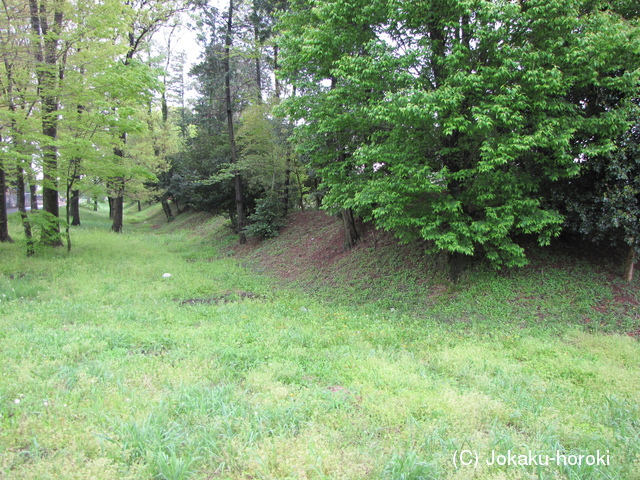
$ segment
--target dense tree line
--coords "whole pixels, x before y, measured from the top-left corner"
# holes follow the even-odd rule
[[[286,101],[285,112],[298,122],[294,141],[320,176],[326,193],[323,204],[332,210],[346,209],[407,241],[418,238],[427,241],[433,252],[447,252],[454,266],[479,253],[496,265],[516,266],[526,264],[522,238],[533,235],[544,246],[565,227],[602,240],[625,243],[637,250],[637,129],[639,45],[637,2],[577,1],[422,1],[296,1],[282,20],[282,77],[297,88],[299,95]]]
[[[198,23],[203,50],[202,61],[191,70],[198,92],[194,107],[183,121],[184,148],[172,158],[172,170],[163,176],[161,184],[165,189],[165,197],[187,206],[229,216],[242,242],[247,233],[268,236],[278,232],[274,227],[292,206],[304,208],[304,194],[308,177],[306,170],[287,141],[292,129],[288,120],[274,116],[273,109],[280,101],[282,89],[274,75],[277,68],[278,47],[275,33],[276,17],[287,7],[284,2],[258,0],[246,3],[228,2],[220,9],[206,3],[199,4]],[[165,207],[168,219],[172,216],[171,210]]]
[[[190,125],[195,127],[170,179],[172,195],[187,204],[230,215],[241,234],[245,216],[271,214],[275,219],[298,200],[301,208],[313,198],[344,219],[346,248],[358,241],[357,216],[406,240],[423,239],[433,252],[444,252],[450,257],[454,276],[467,257],[481,255],[495,265],[517,266],[526,264],[523,242],[532,236],[545,246],[563,230],[576,232],[593,240],[630,246],[630,259],[638,248],[636,178],[639,45],[638,8],[634,2],[546,1],[323,1],[298,0],[290,3],[250,2],[219,10],[202,5],[204,60],[193,71],[201,92]],[[238,179],[241,186],[243,207],[238,209]],[[228,101],[223,96],[224,85],[230,86]],[[240,136],[233,142],[234,124]]]
[[[346,249],[358,242],[357,217],[394,234],[402,241],[423,240],[430,250],[448,255],[454,278],[469,257],[482,256],[496,266],[518,266],[527,263],[524,246],[531,237],[544,246],[564,230],[613,247],[628,247],[627,279],[640,248],[638,142],[639,129],[640,11],[632,0],[411,1],[397,0],[229,0],[216,6],[204,0],[191,2],[202,51],[201,60],[190,72],[198,93],[191,109],[184,102],[184,79],[172,80],[169,45],[163,60],[152,59],[146,46],[151,34],[181,7],[179,3],[150,1],[30,0],[29,5],[4,0],[1,156],[0,181],[19,186],[38,172],[46,192],[65,186],[68,199],[82,188],[101,186],[114,205],[114,232],[122,229],[122,198],[143,199],[152,195],[161,202],[169,220],[184,206],[229,216],[242,242],[246,235],[273,236],[289,209],[321,206],[343,218]],[[7,239],[5,216],[0,209],[0,239]],[[182,99],[172,107],[168,94],[179,90]],[[47,230],[55,244],[56,222]],[[31,217],[22,208],[26,231]],[[107,13],[114,18],[107,26],[102,20]],[[58,214],[45,205],[52,219]]]
[[[126,186],[142,178],[153,178],[158,162],[148,161],[154,154],[140,147],[145,143],[135,138],[146,134],[153,108],[149,108],[162,87],[156,67],[148,59],[148,43],[152,34],[168,22],[182,6],[182,2],[147,0],[31,0],[27,1],[3,0],[0,11],[0,184],[3,196],[8,185],[16,187],[19,208],[27,241],[27,254],[33,254],[36,242],[61,246],[59,197],[62,193],[67,199],[66,244],[71,249],[70,223],[79,224],[77,202],[81,192],[90,195],[107,194],[113,207],[113,231],[122,230],[122,200]],[[29,214],[23,201],[26,182],[34,192],[37,183],[42,190],[42,211],[36,211],[35,204]],[[9,241],[4,200],[0,209],[0,240]],[[40,232],[40,239],[34,239],[34,227]],[[75,219],[69,219],[73,209]]]

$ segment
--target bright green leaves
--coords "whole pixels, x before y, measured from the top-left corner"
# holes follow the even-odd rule
[[[367,10],[359,1],[310,3],[311,9],[294,9],[284,21],[284,42],[291,46],[284,60],[284,75],[303,92],[285,106],[285,110],[300,121],[296,136],[312,167],[322,175],[327,207],[350,208],[405,240],[418,237],[431,242],[433,250],[472,254],[483,252],[494,264],[521,265],[526,262],[524,251],[514,240],[521,234],[535,235],[542,245],[559,233],[563,218],[543,197],[549,184],[579,175],[581,158],[609,152],[614,146],[613,140],[626,128],[626,101],[638,91],[638,26],[588,2],[542,1],[512,2],[457,1],[433,2],[380,1]],[[590,94],[598,88],[617,99],[605,108],[593,106]],[[300,25],[311,20],[312,26],[303,32]]]

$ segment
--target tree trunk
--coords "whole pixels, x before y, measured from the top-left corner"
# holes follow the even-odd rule
[[[122,233],[123,229],[123,219],[124,197],[124,179],[118,178],[113,181],[116,187],[116,195],[112,199],[112,205],[113,221],[112,225],[111,230],[116,233]]]
[[[71,237],[70,230],[70,219],[72,204],[70,198],[72,194],[71,189],[71,185],[67,182],[66,195],[67,201],[65,207],[66,220],[65,231],[67,243],[67,252],[70,252],[72,247]]]
[[[256,69],[256,76],[257,98],[258,104],[262,104],[262,89],[261,66],[261,57],[262,49],[260,43],[258,22],[259,22],[258,14],[255,7],[255,0],[254,2],[254,10],[253,14],[254,22],[254,39],[256,51],[255,65]]]
[[[344,250],[349,250],[353,248],[359,239],[359,235],[356,228],[355,224],[355,220],[351,209],[343,209],[341,213],[343,222],[344,232]]]
[[[71,196],[70,203],[72,220],[71,223],[72,226],[81,226],[80,215],[79,205],[80,197],[80,191],[76,189],[71,192]]]
[[[43,211],[47,212],[57,219],[59,215],[58,180],[57,177],[57,148],[51,144],[43,148]],[[53,141],[57,136],[57,120],[54,120],[52,116],[57,115],[57,102],[51,101],[47,101],[43,106],[43,135],[50,137]],[[55,221],[50,223],[48,227],[43,227],[42,237],[43,243],[53,246],[61,246],[62,242],[60,236],[60,227],[59,222]]]
[[[302,212],[303,210],[304,212],[304,192],[303,187],[300,176],[298,166],[296,165],[294,170],[296,178],[298,184],[299,194],[299,206]]]
[[[35,179],[30,179],[29,181],[30,199],[30,203],[31,211],[34,212],[38,210],[37,191],[37,186],[35,183]]]
[[[171,222],[173,219],[173,217],[169,203],[167,199],[162,199],[161,202],[162,207],[168,222]]]
[[[273,48],[274,52],[274,63],[275,83],[275,97],[279,99],[281,95],[281,86],[277,75],[278,67],[278,57],[279,49],[277,44],[275,44]]]
[[[231,154],[231,164],[237,165],[237,155],[234,134],[233,113],[231,99],[230,76],[230,53],[232,41],[233,15],[233,0],[229,0],[229,5],[227,27],[225,42],[225,55],[224,59],[225,73],[225,90],[228,130]],[[246,237],[244,231],[245,224],[246,224],[244,212],[243,191],[242,180],[240,174],[236,167],[234,176],[235,196],[237,223],[237,228],[239,236],[239,244],[246,244]]]
[[[625,267],[624,276],[623,275],[624,280],[630,282],[633,280],[635,260],[636,260],[636,255],[635,246],[631,245],[629,248]]]
[[[0,161],[0,190],[2,194],[1,196],[2,198],[0,202],[0,242],[12,242],[8,229],[7,211],[6,204],[6,177],[4,167],[1,159]]]
[[[290,194],[290,180],[291,175],[290,162],[290,157],[291,156],[287,155],[286,160],[285,179],[284,183],[283,202],[283,208],[284,216],[288,215],[288,210],[290,199],[289,200]]]
[[[124,200],[125,180],[123,177],[117,177],[112,181],[114,189],[114,195],[112,199],[113,203],[111,211],[113,215],[112,231],[118,233],[122,233],[123,225],[123,214]],[[121,158],[124,164],[125,151],[121,148],[115,148],[114,153],[116,156]],[[122,132],[121,137],[122,143],[124,146],[127,142],[127,134]]]
[[[447,259],[449,266],[449,277],[452,282],[457,283],[461,274],[463,273],[467,265],[469,260],[469,256],[456,252],[451,252],[447,254]]]
[[[29,0],[31,27],[36,39],[34,50],[37,67],[37,78],[41,101],[42,119],[42,132],[44,136],[49,137],[51,143],[43,145],[43,210],[54,217],[53,221],[45,223],[42,233],[42,241],[46,244],[54,246],[62,246],[60,235],[58,194],[57,173],[57,160],[58,154],[55,142],[57,137],[58,115],[59,104],[56,94],[58,83],[58,36],[61,31],[63,19],[62,2],[54,2],[54,11],[53,24],[50,32],[47,17],[47,3],[35,0]]]
[[[26,211],[25,196],[24,171],[21,166],[18,166],[17,171],[17,181],[16,179],[18,210],[19,210],[26,240],[27,256],[29,257],[35,255],[35,249],[30,222]]]
[[[139,199],[137,202],[138,212],[141,212],[142,211],[141,202]]]

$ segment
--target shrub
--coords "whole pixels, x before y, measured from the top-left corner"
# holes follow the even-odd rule
[[[269,238],[277,236],[280,228],[285,225],[282,204],[277,198],[271,196],[257,200],[255,212],[247,218],[249,225],[244,229],[246,236],[255,236],[265,238]]]

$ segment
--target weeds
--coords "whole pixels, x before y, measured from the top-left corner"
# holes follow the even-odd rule
[[[619,323],[609,309],[623,293],[607,290],[584,264],[580,276],[545,271],[542,283],[531,273],[492,276],[478,269],[468,273],[461,283],[425,300],[419,293],[436,286],[418,282],[411,272],[396,271],[404,261],[397,255],[379,261],[389,269],[385,279],[370,281],[386,297],[352,302],[357,294],[375,295],[362,278],[353,278],[351,291],[325,282],[314,297],[294,288],[274,288],[272,279],[254,273],[226,255],[225,222],[201,217],[196,223],[179,217],[167,227],[151,228],[155,221],[141,214],[123,236],[108,234],[107,218],[87,211],[82,228],[75,230],[72,255],[47,248],[28,260],[16,245],[1,245],[0,291],[6,295],[0,303],[0,477],[10,479],[47,478],[264,479],[438,479],[472,478],[627,479],[640,477],[640,410],[638,406],[640,350],[634,338],[619,333],[634,319],[632,306]],[[455,469],[453,455],[464,448],[482,457],[530,450],[540,454],[586,455],[610,451],[610,465],[491,466],[481,462],[476,470]],[[364,251],[355,272],[366,273]],[[338,283],[349,278],[345,270],[332,280]],[[221,299],[225,301],[190,302],[186,299]],[[586,310],[593,323],[583,323]]]

